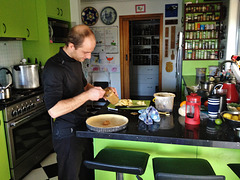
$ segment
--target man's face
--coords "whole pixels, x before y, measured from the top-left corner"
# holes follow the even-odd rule
[[[86,59],[90,59],[91,58],[91,54],[95,47],[96,43],[95,38],[91,36],[86,38],[85,39],[81,47],[79,47],[72,52],[72,58],[74,58],[76,60],[80,62],[82,62]]]

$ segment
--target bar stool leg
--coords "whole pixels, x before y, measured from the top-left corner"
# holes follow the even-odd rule
[[[116,180],[123,180],[123,173],[116,172]]]

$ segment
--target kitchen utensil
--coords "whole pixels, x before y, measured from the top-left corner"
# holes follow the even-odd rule
[[[168,112],[157,112],[162,115],[170,116],[170,113]]]
[[[2,86],[1,84],[0,88],[0,100],[2,100],[9,99],[11,96],[11,87],[10,87],[12,84],[12,74],[9,69],[5,68],[0,68],[0,72],[2,70],[6,70],[6,74],[10,76],[9,81],[9,82],[6,86]]]
[[[93,116],[86,120],[86,124],[88,128],[89,129],[93,131],[102,132],[114,132],[119,131],[125,129],[128,123],[128,118],[125,117],[125,116],[114,114],[103,114],[99,115]]]
[[[227,110],[227,106],[226,95],[220,95],[220,101],[218,114],[219,113],[223,112],[221,111],[226,111]]]
[[[36,64],[31,65],[25,64],[21,64],[19,65],[15,65],[12,67],[13,77],[13,84],[14,88],[19,89],[32,89],[37,88],[40,86],[39,82],[39,78],[38,65]]]
[[[214,82],[210,81],[201,81],[200,84],[200,89],[205,90],[207,90],[209,94],[211,94],[214,88],[215,84]]]
[[[154,97],[153,102],[155,102],[155,106],[159,111],[166,112],[172,112],[174,103],[174,100],[175,94],[166,92],[157,92],[159,93],[154,93]]]
[[[232,83],[223,83],[222,89],[227,89],[227,93],[226,97],[227,99],[227,103],[238,103],[239,101],[238,92],[236,88],[236,85]]]
[[[143,108],[148,106],[146,105],[138,105],[140,106],[136,105],[137,106],[133,105],[131,106],[116,106],[114,107],[118,109],[123,108]]]
[[[186,110],[185,123],[193,125],[197,125],[200,124],[200,113],[201,101],[201,97],[196,94],[197,93],[191,93],[190,95],[186,96]]]

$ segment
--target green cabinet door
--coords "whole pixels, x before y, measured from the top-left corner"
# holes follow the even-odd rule
[[[38,33],[37,16],[36,1],[34,0],[23,0],[23,4],[24,4],[23,8],[24,20],[24,24],[25,34],[26,40],[38,40]]]
[[[0,145],[1,143],[0,154],[1,159],[0,162],[0,173],[1,179],[5,180],[9,180],[10,178],[10,171],[9,167],[8,156],[6,142],[4,127],[2,112],[0,112]]]
[[[49,17],[61,20],[70,21],[70,4],[69,0],[46,0],[46,4],[47,12],[48,17]]]
[[[62,10],[62,14],[63,20],[70,21],[71,21],[70,10],[70,4],[69,0],[58,0],[59,2],[59,6],[60,6]]]
[[[16,0],[3,0],[5,1],[1,1],[0,12],[0,36],[3,37],[12,37],[17,38],[17,37],[21,38],[24,37],[25,32],[24,30],[23,13],[23,5],[22,1]]]

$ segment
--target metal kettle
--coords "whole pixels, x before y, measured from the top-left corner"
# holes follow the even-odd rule
[[[12,78],[12,74],[9,69],[5,68],[0,68],[0,72],[2,70],[6,70],[6,74],[10,76],[10,78],[9,82],[6,86],[2,86],[0,83],[0,100],[2,100],[9,99],[11,96],[11,92]]]

